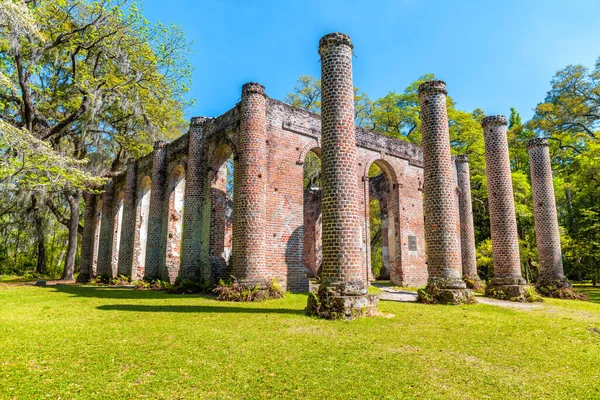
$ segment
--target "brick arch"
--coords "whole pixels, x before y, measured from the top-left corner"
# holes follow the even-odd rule
[[[393,165],[388,162],[384,153],[372,157],[365,163],[365,167],[363,173],[363,177],[368,178],[369,170],[374,162],[378,165],[378,166],[384,173],[388,179],[392,184],[398,185],[398,175]]]
[[[317,156],[321,157],[321,150],[320,141],[319,139],[315,139],[310,142],[304,145],[302,149],[300,151],[298,159],[296,163],[298,165],[303,165],[307,156],[310,151],[314,152]]]
[[[113,242],[112,249],[111,264],[113,276],[117,276],[118,265],[119,259],[119,255],[121,240],[121,232],[123,224],[124,201],[125,197],[125,193],[122,187],[115,198],[115,204],[113,226]]]
[[[137,206],[135,230],[134,253],[132,275],[132,279],[140,279],[144,276],[147,245],[148,225],[152,179],[149,175],[145,175],[139,182],[137,190]]]
[[[226,279],[230,276],[229,265],[232,249],[233,201],[227,194],[227,161],[232,156],[234,161],[234,172],[237,167],[236,163],[237,157],[235,147],[232,141],[227,138],[223,138],[214,143],[209,156],[210,160],[210,166],[208,183],[209,187],[209,193],[208,200],[210,204],[209,213],[210,224],[207,253],[212,273],[213,279]],[[236,183],[234,178],[234,194],[236,190]]]
[[[165,278],[168,278],[171,283],[175,281],[180,269],[181,259],[180,261],[183,220],[186,177],[186,170],[184,162],[179,162],[171,167],[168,176],[168,210],[166,215],[167,220],[166,255],[165,262],[166,272],[161,275]]]
[[[392,164],[385,159],[385,155],[371,157],[365,165],[364,173],[365,191],[365,196],[369,200],[365,202],[365,236],[370,239],[370,217],[371,183],[369,177],[369,170],[374,163],[381,169],[385,180],[386,188],[386,192],[382,194],[378,194],[382,214],[385,215],[385,220],[382,215],[382,261],[384,263],[383,278],[390,279],[395,283],[401,282],[403,274],[401,258],[401,234],[399,192],[399,186],[397,177],[397,173]],[[369,267],[370,266],[372,257],[370,243],[366,243]],[[370,274],[373,270],[369,269]]]

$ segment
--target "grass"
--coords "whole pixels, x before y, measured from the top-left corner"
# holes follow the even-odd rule
[[[585,288],[594,301],[586,302],[546,299],[539,308],[527,310],[511,309],[480,304],[462,307],[380,302],[380,308],[388,318],[367,318],[349,322],[316,320],[302,315],[307,295],[286,295],[285,299],[249,304],[216,302],[212,297],[167,294],[160,292],[72,285],[51,287],[12,286],[0,288],[0,397],[23,399],[35,398],[108,399],[141,397],[166,399],[279,398],[355,399],[406,398],[451,399],[560,399],[564,398],[595,399],[600,397],[600,289]]]

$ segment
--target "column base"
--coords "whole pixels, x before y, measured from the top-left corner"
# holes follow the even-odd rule
[[[547,288],[551,290],[570,289],[573,287],[566,277],[562,276],[563,277],[540,277],[537,283],[536,282],[536,287],[540,289],[543,288]]]
[[[589,301],[589,297],[584,294],[576,292],[572,287],[571,283],[564,277],[547,278],[549,277],[540,277],[539,281],[536,284],[537,291],[544,297],[565,299]]]
[[[487,297],[503,300],[507,300],[519,302],[528,302],[541,301],[541,296],[535,292],[535,290],[532,286],[528,285],[524,278],[520,276],[515,276],[511,277],[495,277],[490,284],[486,286],[485,295]]]
[[[380,315],[378,308],[379,297],[375,295],[368,295],[365,290],[356,285],[343,283],[323,284],[320,285],[316,293],[310,293],[305,310],[306,315],[311,316],[315,316],[325,319],[344,319],[349,320],[364,316],[375,316]]]
[[[461,280],[430,279],[424,289],[419,289],[418,293],[417,302],[428,304],[449,304],[454,305],[469,304],[473,304],[477,303],[472,290],[467,288],[465,283]]]

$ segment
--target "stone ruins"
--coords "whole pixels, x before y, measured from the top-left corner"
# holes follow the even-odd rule
[[[171,143],[156,142],[152,153],[127,164],[127,168],[107,183],[101,195],[86,193],[80,281],[86,281],[95,276],[114,277],[118,275],[147,280],[213,282],[233,276],[243,283],[261,285],[274,278],[289,292],[309,291],[309,278],[319,275],[324,288],[318,295],[339,298],[349,316],[363,313],[377,304],[367,293],[368,281],[373,280],[369,228],[369,200],[377,198],[381,206],[383,268],[381,276],[400,286],[435,286],[442,302],[454,303],[471,302],[472,295],[463,278],[478,282],[470,189],[468,157],[451,157],[444,81],[430,81],[419,86],[422,126],[423,148],[355,126],[352,69],[352,44],[347,34],[335,33],[324,36],[319,43],[322,73],[322,116],[268,97],[260,83],[246,83],[242,88],[241,101],[218,118],[192,117],[189,132]],[[504,116],[490,116],[483,119],[495,277],[490,287],[521,296],[525,283],[521,273],[506,131],[508,125]],[[563,274],[558,226],[547,140],[535,139],[529,146],[541,280],[565,287],[569,285]],[[322,159],[321,188],[304,188],[304,164],[310,152]],[[369,170],[375,163],[383,174],[369,178]]]

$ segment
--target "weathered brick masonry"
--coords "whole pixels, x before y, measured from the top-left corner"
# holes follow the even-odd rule
[[[468,155],[458,155],[455,159],[459,192],[460,233],[461,243],[461,250],[462,272],[463,276],[473,281],[479,281],[480,279],[477,273],[476,251],[473,216],[469,164]]]
[[[425,220],[425,237],[429,277],[429,284],[440,289],[442,293],[436,301],[458,303],[471,301],[472,295],[462,280],[459,228],[458,224],[459,218],[457,197],[457,185],[450,150],[449,130],[446,103],[446,84],[441,81],[430,81],[419,85],[419,99],[421,110],[423,155],[425,172],[423,188]]]
[[[534,210],[536,241],[540,270],[540,274],[537,286],[550,286],[556,288],[571,287],[564,274],[563,269],[560,236],[554,190],[548,140],[544,138],[539,138],[530,140],[528,144]]]
[[[241,121],[241,103],[218,118],[192,118],[189,134],[136,161],[136,189],[133,214],[135,218],[134,233],[129,235],[131,181],[127,182],[127,172],[119,173],[96,204],[94,232],[100,224],[102,232],[100,239],[90,234],[84,236],[84,248],[93,240],[91,261],[82,260],[82,266],[93,264],[99,262],[99,274],[112,272],[113,237],[115,205],[104,207],[104,203],[112,203],[112,188],[116,183],[118,192],[125,193],[118,264],[120,273],[128,271],[134,279],[147,278],[189,279],[203,281],[227,277],[221,254],[227,253],[226,218],[231,222],[231,212],[219,206],[213,192],[224,162],[233,152],[235,171],[242,168],[238,151]],[[266,148],[262,175],[264,182],[264,222],[259,227],[264,235],[264,268],[254,270],[254,279],[266,280],[274,277],[289,291],[304,291],[308,289],[307,270],[304,261],[304,213],[303,164],[307,153],[314,149],[318,155],[321,144],[321,120],[319,116],[262,95],[265,103],[266,132],[263,136]],[[364,280],[368,267],[368,219],[369,167],[375,162],[382,166],[388,183],[388,200],[389,223],[393,225],[393,233],[389,235],[391,279],[398,285],[417,286],[425,284],[428,276],[425,262],[422,195],[421,188],[423,179],[422,156],[420,147],[356,127],[356,155],[353,172],[359,210],[358,222],[354,235],[359,250],[355,275]],[[185,168],[183,211],[183,229],[180,240],[176,235],[169,236],[169,222],[173,214],[173,170]],[[167,249],[176,249],[178,240],[181,251],[180,268],[174,263],[167,267]],[[239,172],[235,172],[234,201],[239,191]],[[108,254],[108,268],[102,267],[103,253]],[[134,238],[132,247],[127,244],[127,236]],[[242,267],[244,258],[240,257],[240,273],[246,273]],[[157,211],[151,203],[163,203]],[[259,179],[257,175],[246,175],[250,179]],[[146,262],[150,259],[159,261],[151,265]],[[367,192],[366,202],[362,190]],[[234,212],[234,225],[238,215]],[[219,223],[223,229],[215,229]]]
[[[517,297],[523,295],[523,287],[526,283],[521,274],[518,236],[507,137],[507,120],[503,115],[485,117],[482,121],[484,132],[486,167],[486,172],[488,183],[488,202],[490,217],[490,223],[494,264],[494,278],[491,284],[486,289],[490,294],[495,290],[500,290],[512,297]]]

